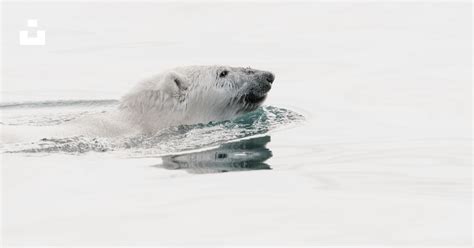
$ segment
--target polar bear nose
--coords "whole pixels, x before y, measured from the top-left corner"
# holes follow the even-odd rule
[[[275,78],[276,77],[272,74],[274,73],[267,72],[264,76],[266,81],[271,84],[272,84]]]

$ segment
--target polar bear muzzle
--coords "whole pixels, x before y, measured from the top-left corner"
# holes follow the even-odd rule
[[[258,104],[264,101],[268,92],[269,92],[272,86],[272,84],[275,78],[273,74],[270,72],[261,71],[261,72],[255,75],[256,79],[252,82],[249,85],[245,91],[243,95],[242,99],[243,103]]]
[[[256,70],[252,72],[252,80],[248,84],[248,86],[244,88],[241,96],[239,100],[241,107],[238,111],[238,113],[247,112],[253,111],[261,105],[266,98],[267,94],[270,90],[275,79],[275,77],[273,73],[265,71],[256,71]]]

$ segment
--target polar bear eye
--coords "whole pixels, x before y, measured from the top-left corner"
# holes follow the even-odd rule
[[[228,71],[227,70],[225,70],[223,71],[219,74],[220,79],[221,78],[222,78],[228,75]]]

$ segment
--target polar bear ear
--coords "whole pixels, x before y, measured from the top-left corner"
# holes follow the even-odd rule
[[[171,71],[166,74],[164,78],[164,82],[163,83],[167,86],[177,87],[180,90],[187,90],[189,86],[189,80],[183,75],[174,71]]]
[[[180,97],[185,94],[182,92],[189,88],[189,80],[183,75],[173,71],[163,74],[156,78],[153,78],[149,80],[143,81],[139,84],[129,93],[122,97],[120,108],[124,109],[128,109],[139,113],[143,113],[150,110],[163,105],[163,101],[167,99],[170,95],[173,98]]]
[[[179,89],[182,90],[187,90],[188,88],[188,83],[184,80],[181,78],[176,78],[175,77],[174,82]]]

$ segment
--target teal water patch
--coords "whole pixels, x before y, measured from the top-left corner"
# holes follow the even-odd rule
[[[131,138],[124,143],[125,147],[133,153],[137,153],[143,155],[148,155],[179,152],[184,151],[219,145],[231,141],[263,134],[273,130],[303,121],[304,117],[296,112],[286,109],[269,106],[263,106],[254,111],[241,116],[232,120],[202,124],[190,125],[173,127],[162,130],[151,136],[141,136]]]

